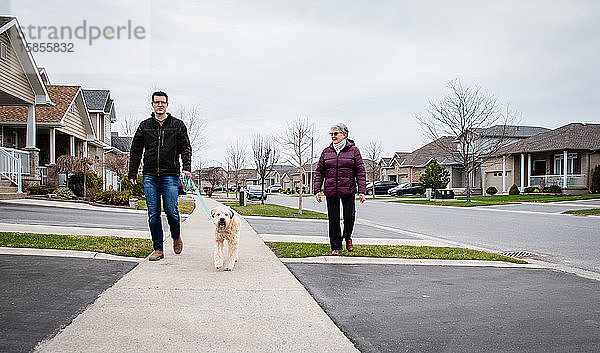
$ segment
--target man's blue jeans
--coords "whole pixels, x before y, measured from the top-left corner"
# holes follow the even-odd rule
[[[163,250],[163,231],[161,219],[161,197],[163,202],[165,211],[170,228],[171,236],[174,239],[178,239],[180,235],[180,220],[178,210],[178,186],[179,180],[177,176],[161,176],[143,175],[143,185],[148,211],[149,226],[152,238],[154,250]]]

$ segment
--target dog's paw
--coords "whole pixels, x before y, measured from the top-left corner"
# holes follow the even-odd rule
[[[215,269],[219,270],[220,269],[224,266],[221,264],[215,264]]]
[[[231,271],[233,270],[233,266],[228,266],[224,268],[224,271]]]

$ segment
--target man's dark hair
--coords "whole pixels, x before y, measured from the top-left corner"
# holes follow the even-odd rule
[[[165,92],[161,91],[157,91],[152,94],[152,102],[154,102],[155,95],[156,96],[164,96],[166,98],[167,104],[168,102],[168,96]]]

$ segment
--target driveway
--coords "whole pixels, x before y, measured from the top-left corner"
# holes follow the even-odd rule
[[[82,312],[103,292],[136,266],[135,262],[76,258],[15,255],[0,255],[0,328],[0,350],[4,352],[29,352],[40,342],[52,337]]]
[[[429,266],[310,264],[295,263],[286,265],[340,328],[353,342],[361,352],[573,352],[600,352],[600,282],[561,272],[537,269],[521,269]]]

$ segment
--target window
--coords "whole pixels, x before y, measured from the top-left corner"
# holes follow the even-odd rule
[[[578,157],[577,153],[567,153],[567,174],[574,174],[577,169],[577,161]],[[559,175],[564,173],[564,163],[563,159],[564,155],[562,154],[554,154],[554,174]]]
[[[7,47],[4,43],[0,43],[0,59],[5,60],[7,60]]]
[[[75,114],[75,103],[74,103],[70,106],[69,111],[69,112]]]

